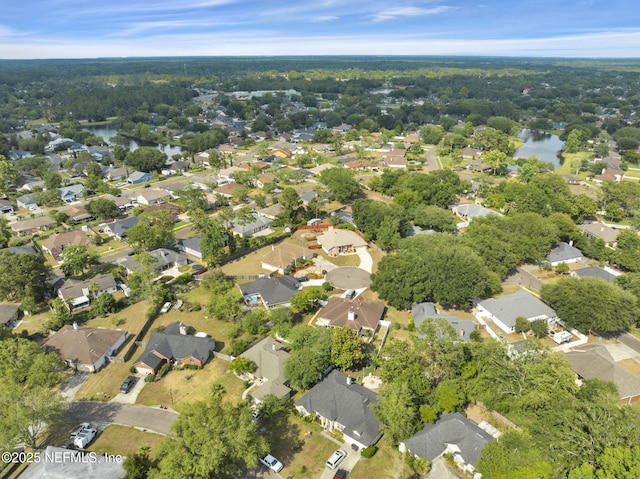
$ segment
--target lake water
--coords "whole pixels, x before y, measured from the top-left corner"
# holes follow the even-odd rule
[[[514,158],[527,158],[531,156],[535,156],[544,161],[553,164],[555,168],[560,167],[562,160],[559,155],[564,147],[564,142],[556,135],[539,131],[527,129],[523,129],[519,136],[524,142],[522,146],[515,151]]]
[[[110,125],[103,125],[99,126],[93,125],[85,126],[82,128],[97,136],[104,138],[109,144],[109,138],[118,135],[118,129]],[[183,150],[181,147],[160,144],[156,146],[160,151],[166,154],[169,159],[176,154],[182,154]],[[139,148],[141,146],[134,140],[130,140],[128,147],[129,150],[133,151]]]

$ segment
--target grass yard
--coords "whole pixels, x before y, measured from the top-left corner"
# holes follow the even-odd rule
[[[575,170],[573,167],[573,160],[577,159],[584,160],[582,159],[592,160],[593,156],[592,153],[588,152],[581,151],[576,153],[563,153],[562,156],[564,160],[561,166],[553,171],[560,175],[570,174],[575,176]]]
[[[360,257],[356,254],[333,256],[327,255],[322,249],[318,249],[314,251],[320,256],[339,267],[350,266],[357,267],[360,263]]]
[[[378,443],[377,446],[379,449],[375,455],[371,458],[361,458],[349,475],[349,479],[366,479],[386,477],[401,477],[399,476],[392,476],[388,473],[394,468],[395,461],[400,461],[404,468],[405,474],[409,475],[410,471],[408,467],[404,464],[404,460],[400,452],[396,449],[392,448],[387,438],[383,437]]]
[[[109,401],[118,394],[120,386],[126,377],[130,374],[129,369],[133,363],[133,359],[125,363],[110,363],[104,368],[96,373],[90,374],[88,378],[80,388],[76,395],[75,400],[84,400]],[[134,358],[138,357],[134,354]]]
[[[238,403],[244,390],[244,383],[227,370],[228,363],[216,357],[208,362],[203,369],[196,370],[188,369],[170,371],[165,377],[154,383],[147,383],[142,390],[135,403],[149,406],[166,405],[179,411],[187,404],[208,399],[212,384],[220,384],[225,388],[226,392],[225,398],[234,403]]]
[[[283,463],[284,468],[280,473],[280,477],[293,477],[297,479],[306,479],[317,478],[325,469],[326,460],[330,457],[333,452],[342,447],[321,434],[322,428],[316,423],[308,423],[293,412],[292,414],[278,416],[264,425],[267,431],[271,446],[270,452]],[[293,447],[297,444],[301,446],[297,450]],[[311,431],[311,437],[307,436]]]
[[[86,449],[99,455],[107,454],[112,455],[130,456],[138,451],[140,447],[145,446],[151,447],[150,454],[151,458],[155,458],[158,451],[158,447],[165,437],[162,435],[148,432],[144,432],[133,427],[114,425],[110,425],[101,432],[93,444]]]
[[[236,275],[255,275],[267,273],[262,268],[262,259],[266,254],[272,250],[271,244],[252,252],[240,258],[225,264],[221,268],[224,273],[231,276]]]

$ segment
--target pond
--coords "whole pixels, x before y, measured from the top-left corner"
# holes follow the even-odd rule
[[[109,138],[118,135],[118,129],[112,125],[108,124],[109,125],[92,125],[84,126],[83,129],[103,138],[109,143]],[[182,154],[183,148],[177,146],[158,144],[157,147],[160,151],[166,154],[169,159],[176,154]],[[139,143],[134,140],[130,140],[128,147],[129,150],[133,151],[140,147]]]
[[[555,168],[559,168],[563,160],[560,155],[564,147],[564,142],[556,135],[540,131],[527,129],[523,129],[519,136],[524,142],[522,146],[515,151],[514,158],[527,158],[534,155],[543,161],[553,164]]]

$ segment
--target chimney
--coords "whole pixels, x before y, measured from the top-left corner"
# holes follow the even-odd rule
[[[73,324],[73,328],[76,332],[78,329],[78,325],[76,321],[74,321]]]
[[[183,324],[181,324],[179,328],[180,334],[183,335],[187,335],[187,326]]]
[[[348,313],[348,320],[350,320],[352,321],[356,319],[356,314],[353,310],[349,310]]]
[[[277,350],[277,347],[275,343],[273,344],[272,345],[272,350],[275,351]]]
[[[464,329],[460,329],[460,337],[464,337],[465,333]]]
[[[349,376],[347,376],[346,379],[346,383],[347,385],[351,385],[352,383],[352,378]]]

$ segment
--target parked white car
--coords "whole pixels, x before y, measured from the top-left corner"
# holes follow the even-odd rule
[[[89,427],[85,427],[84,429],[77,434],[74,440],[74,446],[80,449],[84,449],[88,445],[90,444],[97,434],[97,429]]]
[[[161,314],[167,313],[170,309],[172,305],[172,303],[170,302],[165,302],[160,311]]]
[[[273,456],[269,454],[263,458],[260,458],[260,462],[275,472],[280,472],[283,468],[283,464]]]

